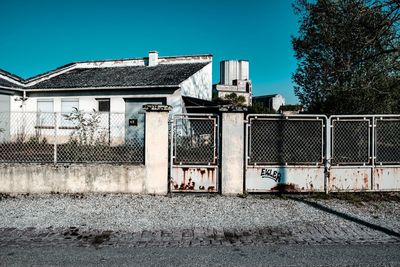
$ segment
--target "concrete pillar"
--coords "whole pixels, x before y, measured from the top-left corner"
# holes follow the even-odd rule
[[[168,193],[168,115],[171,109],[171,106],[165,105],[144,105],[143,107],[146,111],[145,140],[145,160],[146,176],[144,193],[164,195]]]
[[[229,109],[223,108],[221,109],[222,113],[222,137],[221,174],[221,186],[222,194],[227,195],[243,194],[244,184],[244,137],[244,108],[234,108],[230,107]]]

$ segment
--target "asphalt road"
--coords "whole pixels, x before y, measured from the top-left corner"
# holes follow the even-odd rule
[[[100,249],[76,247],[59,247],[55,246],[37,247],[28,245],[23,247],[0,247],[0,266],[400,266],[400,246],[395,244],[353,245],[278,245],[229,247],[225,246],[213,247],[188,247],[148,248],[105,247]]]

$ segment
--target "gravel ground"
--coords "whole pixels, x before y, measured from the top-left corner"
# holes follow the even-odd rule
[[[133,232],[146,230],[179,229],[188,229],[202,227],[223,229],[236,228],[249,229],[267,227],[293,227],[297,225],[322,225],[334,228],[338,225],[343,226],[354,224],[353,218],[398,232],[400,228],[400,201],[385,201],[352,203],[348,201],[335,199],[316,199],[296,196],[287,198],[250,196],[243,198],[239,197],[185,195],[163,196],[108,194],[104,195],[94,194],[87,195],[35,195],[0,198],[0,228],[12,228],[23,229],[29,227],[43,229],[48,227],[61,228],[74,226],[83,229],[92,229]]]

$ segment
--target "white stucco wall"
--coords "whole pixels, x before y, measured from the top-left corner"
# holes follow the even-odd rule
[[[283,96],[278,94],[278,95],[275,96],[272,100],[272,108],[276,111],[278,111],[281,106],[284,105],[285,105],[285,100]]]
[[[182,96],[186,96],[193,97],[206,100],[212,100],[212,62],[206,65],[206,66],[186,80],[181,83]]]
[[[171,115],[183,113],[184,112],[183,107],[184,106],[182,97],[181,93],[181,89],[178,89],[171,95],[167,98],[167,104],[171,106],[172,108],[171,112],[170,113]]]
[[[62,99],[68,99],[75,98],[79,99],[79,109],[85,112],[91,112],[94,110],[98,111],[98,102],[96,98],[110,98],[110,112],[117,113],[125,113],[125,103],[124,98],[167,98],[167,103],[171,105],[177,104],[175,105],[182,106],[181,102],[177,100],[179,93],[178,91],[173,94],[159,94],[127,95],[122,95],[112,96],[104,95],[82,96],[75,96],[71,92],[71,96],[63,97],[29,97],[22,106],[22,101],[14,101],[14,98],[12,99],[11,104],[11,112],[19,112],[23,111],[28,112],[37,112],[37,99],[52,99],[54,107],[54,112],[61,112],[61,103]]]
[[[61,103],[62,99],[75,98],[79,99],[79,109],[85,112],[91,112],[98,109],[98,102],[95,98],[110,98],[110,104],[111,120],[108,113],[102,113],[100,116],[100,128],[109,129],[112,144],[119,144],[125,142],[125,103],[124,98],[134,98],[138,99],[149,98],[166,98],[166,103],[174,108],[170,114],[175,114],[182,113],[183,103],[181,95],[181,90],[177,89],[173,94],[154,94],[132,95],[123,95],[111,96],[103,95],[59,97],[29,97],[22,106],[22,101],[14,101],[19,97],[12,97],[11,101],[11,123],[8,124],[9,132],[8,139],[15,140],[22,131],[26,135],[27,141],[31,137],[36,135],[38,122],[37,107],[37,103],[38,99],[53,99],[53,104],[54,112],[61,113]],[[55,134],[56,134],[58,143],[63,143],[68,141],[72,132],[72,129],[62,129],[57,126],[57,134],[54,129],[40,129],[40,135],[45,138],[51,143],[53,143]],[[42,114],[46,121],[43,126],[55,126],[53,125],[63,126],[62,116],[58,115],[55,123],[54,121],[54,115],[50,114]]]
[[[9,136],[10,112],[9,114],[10,108],[11,96],[4,94],[0,94],[0,143],[6,141],[4,140],[8,140]]]

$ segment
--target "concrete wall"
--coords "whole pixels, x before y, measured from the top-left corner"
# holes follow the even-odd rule
[[[7,193],[50,193],[54,192],[65,193],[85,193],[89,192],[120,193],[142,193],[145,188],[146,171],[144,165],[104,165],[100,164],[84,165],[59,165],[19,164],[7,165],[9,164],[0,164],[0,192]]]

